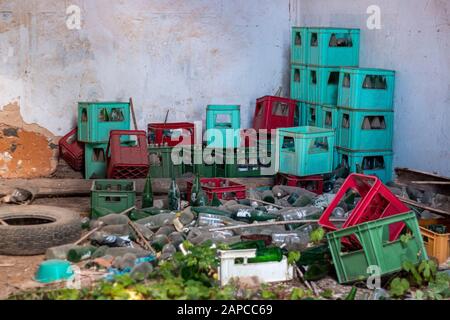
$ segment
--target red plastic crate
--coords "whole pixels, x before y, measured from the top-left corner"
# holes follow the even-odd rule
[[[322,175],[316,175],[303,177],[299,177],[292,175],[283,174],[279,173],[276,178],[276,185],[285,185],[295,187],[300,187],[306,189],[319,195],[323,194],[323,189],[324,181]]]
[[[84,143],[77,141],[77,127],[67,134],[62,138],[60,139],[59,144],[59,151],[60,157],[64,159],[75,171],[80,171],[83,169],[84,161]]]
[[[274,129],[292,127],[294,126],[294,115],[297,103],[297,101],[292,99],[272,96],[266,96],[261,98],[257,99],[253,123],[253,128],[257,130],[264,129],[270,130]]]
[[[183,145],[193,145],[195,137],[195,126],[193,123],[183,122],[177,123],[152,123],[148,125],[148,144],[166,144],[171,147],[179,145],[182,141]],[[175,132],[177,133],[177,138],[172,139],[171,135]]]
[[[149,168],[149,162],[147,150],[146,131],[117,130],[110,131],[110,138],[107,150],[107,175],[108,179],[133,179],[146,178]],[[133,139],[122,139],[127,137],[136,136],[135,144]]]
[[[201,178],[200,181],[202,185],[202,188],[208,197],[210,201],[213,199],[215,193],[219,199],[225,200],[246,199],[246,186],[232,181],[228,179],[220,178]],[[193,183],[193,181],[187,181],[187,196],[189,202]],[[222,185],[227,184],[227,187]]]
[[[339,229],[329,220],[333,211],[341,201],[349,190],[357,191],[361,198],[341,228],[346,228],[370,221],[410,211],[410,209],[397,198],[377,177],[358,174],[351,174],[345,181],[341,188],[336,195],[333,200],[324,212],[319,220],[319,225],[329,230],[334,231]],[[404,227],[402,222],[390,225],[389,236],[390,241],[396,240]],[[344,243],[349,244],[355,242],[348,239]]]

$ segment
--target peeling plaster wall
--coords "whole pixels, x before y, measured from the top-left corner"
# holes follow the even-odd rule
[[[450,0],[380,0],[376,1],[366,0],[297,0],[300,12],[298,18],[299,25],[350,27],[361,28],[362,35],[360,61],[361,66],[376,67],[396,70],[394,145],[394,165],[438,172],[450,177]],[[381,30],[369,30],[366,25],[369,16],[366,12],[367,8],[375,3],[381,10]]]
[[[77,101],[127,101],[132,95],[140,128],[146,128],[147,123],[164,120],[166,112],[170,109],[169,121],[204,120],[206,104],[241,104],[242,127],[249,127],[256,97],[273,93],[282,85],[286,90],[289,85],[289,49],[291,20],[297,4],[292,0],[126,0],[0,0],[0,107],[17,101],[24,121],[46,128],[54,135],[61,136],[76,124]],[[71,5],[78,5],[81,9],[81,30],[68,30],[66,8]]]

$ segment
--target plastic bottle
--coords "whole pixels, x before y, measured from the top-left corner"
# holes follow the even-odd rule
[[[175,178],[172,178],[172,181],[169,190],[168,194],[168,198],[169,210],[176,211],[182,210],[181,209],[181,196],[179,188],[175,180]]]
[[[153,196],[152,187],[152,183],[151,181],[150,170],[147,176],[146,182],[143,193],[142,198],[142,208],[149,208],[153,207],[154,198]]]
[[[278,215],[272,214],[259,210],[255,210],[241,209],[236,212],[236,213],[232,215],[232,218],[237,221],[252,222],[257,221],[278,220],[280,216]]]
[[[266,245],[264,240],[255,240],[251,241],[243,241],[229,245],[229,248],[232,250],[254,249],[262,249],[266,248]]]
[[[132,247],[132,244],[130,240],[125,237],[120,237],[112,235],[102,235],[100,234],[98,238],[95,238],[91,240],[92,244],[103,246],[103,245],[111,247]]]
[[[199,174],[197,174],[194,179],[193,184],[191,191],[190,204],[192,206],[194,205],[198,194],[201,189],[201,183]]]
[[[307,219],[319,219],[322,212],[322,210],[318,208],[314,207],[310,206],[312,207],[297,208],[289,209],[285,211],[279,212],[282,221],[302,220]],[[285,226],[287,230],[292,230],[300,226],[299,224],[291,225],[293,224],[289,224]]]

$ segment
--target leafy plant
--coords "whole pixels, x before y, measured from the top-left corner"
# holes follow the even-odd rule
[[[334,293],[332,289],[326,289],[324,290],[319,294],[324,298],[327,299],[332,299],[334,295]]]
[[[390,284],[390,294],[394,297],[403,297],[410,287],[408,280],[404,278],[397,277],[395,278],[394,278]]]
[[[310,233],[310,238],[312,242],[316,244],[320,243],[323,239],[325,235],[325,230],[321,227],[314,230]]]
[[[300,288],[293,288],[291,292],[290,300],[298,300],[303,299],[306,295],[306,293],[304,289]]]
[[[288,263],[291,265],[293,265],[300,260],[301,254],[300,252],[296,251],[290,251],[288,254]]]

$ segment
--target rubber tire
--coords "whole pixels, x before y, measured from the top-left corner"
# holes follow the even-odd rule
[[[81,236],[81,220],[79,214],[71,210],[63,208],[46,206],[33,205],[29,206],[10,206],[0,207],[0,219],[23,218],[44,218],[51,219],[53,222],[37,225],[15,225],[5,226],[0,223],[0,255],[23,256],[37,255],[44,254],[47,249],[52,247],[76,242]]]

